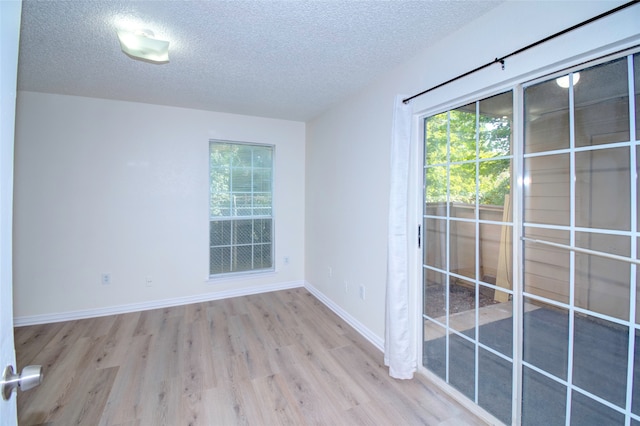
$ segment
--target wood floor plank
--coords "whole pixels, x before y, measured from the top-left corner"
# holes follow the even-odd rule
[[[281,372],[288,390],[291,394],[291,399],[296,402],[298,408],[302,413],[305,420],[304,424],[315,425],[335,425],[340,424],[341,413],[336,409],[330,394],[326,394],[323,390],[313,379],[309,374],[306,367],[300,364],[293,364],[286,370]]]
[[[115,320],[111,322],[111,325],[104,335],[105,337],[96,356],[95,362],[99,365],[99,368],[107,368],[121,365],[128,355],[129,347],[123,343],[131,340],[134,333],[135,326],[139,317],[139,313],[134,313],[115,316]]]
[[[120,317],[120,315],[108,315],[99,317],[92,318],[82,321],[87,321],[87,326],[85,332],[81,337],[97,337],[105,335],[110,331],[113,325]],[[127,315],[139,315],[139,312],[132,314]]]
[[[112,367],[93,370],[88,371],[76,380],[73,386],[78,386],[74,391],[74,396],[68,400],[73,401],[72,405],[68,403],[68,408],[61,411],[60,417],[56,419],[56,423],[70,425],[79,425],[92,424],[95,420],[101,416],[107,401],[108,396],[118,371],[119,367]]]
[[[18,398],[19,412],[27,419],[29,424],[36,424],[51,421],[55,421],[63,415],[65,407],[72,407],[70,403],[78,395],[76,387],[79,382],[77,378],[91,368],[90,360],[95,350],[95,342],[89,338],[76,339],[72,345],[60,345],[61,351],[54,364],[48,370],[43,368],[43,373],[46,380],[30,395],[27,401]],[[53,351],[56,347],[47,345],[47,349]]]
[[[293,397],[284,379],[278,373],[273,375],[262,377],[252,381],[258,401],[258,406],[266,423],[270,425],[297,425],[304,424],[306,421],[304,414]]]
[[[45,372],[45,381],[41,386],[18,395],[19,425],[161,426],[272,425],[482,425],[480,421],[422,377],[404,381],[391,379],[380,352],[305,289],[282,291],[161,309],[75,321],[15,328],[15,337],[18,365],[42,364]]]
[[[351,374],[341,363],[326,350],[309,350],[309,345],[305,344],[301,341],[301,345],[297,345],[292,349],[295,351],[294,358],[298,360],[305,360],[302,364],[311,366],[307,371],[314,377],[314,381],[318,384],[329,397],[334,407],[346,410],[370,401],[369,394],[365,388],[353,381],[345,381],[343,377],[347,377]]]
[[[184,394],[196,393],[200,393],[207,389],[211,389],[217,385],[218,381],[214,364],[214,358],[210,355],[213,344],[211,337],[208,333],[208,323],[204,320],[193,321],[190,326],[186,328],[184,338],[184,354],[181,360],[180,372],[182,379],[182,386]]]
[[[41,324],[28,327],[20,327],[15,329],[14,337],[15,341],[16,353],[20,360],[26,364],[33,364],[32,360],[39,356],[45,347],[60,330],[64,327],[65,323],[54,323],[52,324]]]
[[[116,378],[111,389],[103,412],[97,423],[102,426],[117,424],[124,424],[137,421],[141,418],[142,407],[146,400],[145,390],[143,386],[147,372],[146,365],[153,335],[137,336],[130,341],[125,343],[129,346],[129,356],[120,367]]]

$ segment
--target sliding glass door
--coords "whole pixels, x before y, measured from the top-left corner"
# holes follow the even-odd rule
[[[636,309],[640,279],[636,270],[640,258],[638,160],[640,145],[638,140],[640,76],[639,54],[628,54],[554,78],[533,82],[515,89],[522,110],[513,111],[513,92],[507,92],[425,118],[424,204],[423,317],[424,325],[423,366],[503,422],[532,425],[575,424],[640,424],[640,309]],[[521,117],[522,128],[515,129],[513,117]],[[512,176],[522,177],[514,184]]]
[[[513,347],[512,342],[512,274],[511,261],[513,228],[511,206],[511,181],[512,159],[511,140],[513,109],[512,91],[429,117],[425,120],[425,192],[424,227],[426,244],[423,269],[424,287],[424,365],[473,401],[509,424],[511,416]]]

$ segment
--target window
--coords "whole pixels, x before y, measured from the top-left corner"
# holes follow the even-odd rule
[[[246,144],[221,141],[210,141],[210,276],[243,272],[272,270],[273,266],[273,161],[274,147],[269,145]]]

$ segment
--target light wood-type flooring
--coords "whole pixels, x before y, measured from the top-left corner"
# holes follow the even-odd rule
[[[182,306],[81,320],[15,328],[15,338],[19,370],[30,363],[43,365],[45,378],[42,386],[18,394],[19,425],[227,425],[477,425],[484,424],[422,377],[411,380],[395,380],[389,377],[382,353],[303,288]]]

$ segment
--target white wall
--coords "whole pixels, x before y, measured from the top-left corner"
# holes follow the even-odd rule
[[[438,43],[433,45],[358,95],[346,101],[307,124],[306,187],[306,278],[310,285],[382,341],[384,333],[386,262],[389,174],[389,156],[393,100],[396,94],[412,95],[512,52],[545,37],[613,8],[623,2],[542,1],[526,2],[507,2]],[[486,92],[509,82],[521,81],[545,71],[555,70],[568,60],[584,59],[586,53],[600,54],[610,46],[630,37],[639,40],[640,4],[632,8],[541,47],[507,60],[505,71],[495,66],[415,100],[411,103],[416,114],[479,92]],[[416,258],[413,284],[416,296],[420,286],[418,273],[420,268],[414,244],[412,252]],[[409,220],[411,228],[417,227],[419,207],[415,206],[414,213]],[[364,301],[359,298],[357,287],[360,283],[366,286],[366,297]],[[414,155],[421,140],[416,133]],[[413,158],[418,172],[421,164],[419,158]],[[420,187],[420,174],[416,172],[416,188]],[[350,284],[349,292],[344,291],[344,280]],[[329,277],[327,267],[332,267],[334,273]]]
[[[87,314],[123,307],[213,298],[220,294],[264,287],[302,285],[304,281],[304,187],[305,123],[106,100],[25,92],[19,92],[16,134],[14,236],[14,313],[18,323],[44,321],[78,311]],[[276,144],[275,212],[276,218],[276,273],[249,278],[208,284],[208,140],[213,139]],[[100,274],[111,273],[112,285],[101,285]],[[146,276],[153,277],[151,288],[146,285]],[[289,256],[291,263],[284,265],[283,256]]]
[[[163,301],[216,296],[225,293],[306,281],[332,305],[357,322],[380,343],[384,334],[384,313],[389,175],[389,148],[393,98],[399,93],[411,95],[623,3],[619,1],[522,1],[508,2],[422,52],[356,96],[346,100],[306,125],[301,123],[122,102],[19,92],[16,152],[15,237],[15,314],[19,319]],[[277,271],[275,275],[207,285],[207,140],[214,138],[277,144],[276,206],[277,224]],[[518,80],[546,69],[550,71],[589,52],[637,35],[640,7],[635,7],[549,44],[550,48],[538,48],[508,60],[505,72],[493,67],[411,102],[416,112],[433,109],[452,100]],[[100,272],[112,273],[112,286],[100,286]],[[366,286],[366,300],[359,299],[358,286]],[[145,276],[153,276],[153,287],[145,287]],[[288,267],[281,263],[285,254],[292,258]],[[419,218],[411,217],[413,227]]]

